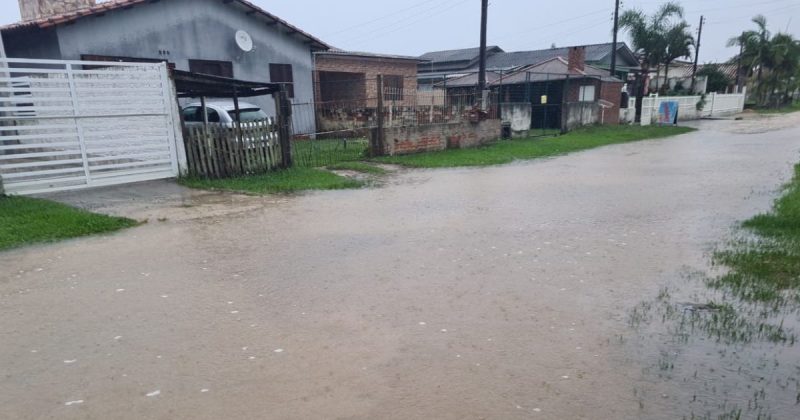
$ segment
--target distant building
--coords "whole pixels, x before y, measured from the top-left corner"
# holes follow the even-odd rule
[[[419,83],[421,87],[428,88],[447,79],[478,72],[479,48],[464,49],[429,52],[418,57],[427,62],[419,64]],[[567,58],[572,47],[554,48],[541,50],[506,52],[498,46],[487,47],[487,71],[500,75],[514,72],[524,67],[539,64],[557,57]],[[601,69],[610,69],[613,46],[611,43],[578,46],[585,50],[585,64]],[[629,72],[640,68],[639,60],[625,43],[618,43],[616,52],[617,60],[617,77],[627,81]]]

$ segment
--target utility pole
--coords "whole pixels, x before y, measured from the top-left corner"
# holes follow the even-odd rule
[[[704,16],[701,15],[697,41],[695,49],[695,57],[692,74],[691,92],[694,93],[696,85],[696,76],[699,59],[699,54],[701,43],[702,31],[704,23]]]
[[[616,77],[617,55],[618,32],[619,30],[619,18],[620,0],[616,0],[614,16],[613,37],[610,74],[612,77]]]
[[[487,36],[488,0],[481,0],[482,4],[481,19],[480,51],[479,78],[478,94],[480,98],[481,109],[485,109],[486,105],[486,97],[485,93],[486,87],[486,60]]]
[[[742,63],[742,57],[744,49],[744,33],[739,40],[740,44],[740,50],[737,61],[736,82],[736,89],[737,89],[736,93],[740,93],[742,89],[741,83]]]

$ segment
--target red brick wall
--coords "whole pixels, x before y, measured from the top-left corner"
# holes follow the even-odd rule
[[[623,82],[607,82],[594,79],[570,79],[568,90],[567,102],[577,102],[579,97],[580,86],[591,85],[595,86],[597,100],[601,99],[612,103],[613,107],[607,109],[600,114],[603,116],[602,124],[609,124],[614,125],[619,124],[621,94]]]
[[[364,57],[344,55],[317,54],[315,58],[315,83],[319,81],[319,72],[329,71],[334,72],[360,73],[365,75],[366,82],[364,96],[371,98],[377,98],[377,84],[376,80],[378,75],[389,75],[404,76],[403,87],[408,94],[404,96],[404,100],[395,102],[399,105],[413,106],[414,99],[411,93],[415,93],[417,89],[417,61],[377,57]],[[367,106],[376,107],[375,99],[368,101]]]
[[[475,147],[500,138],[501,132],[501,121],[497,119],[482,121],[476,124],[466,122],[462,123],[444,124],[421,126],[387,128],[384,135],[385,140],[384,149],[387,155],[399,155],[442,150],[449,148],[466,148]]]
[[[603,115],[603,119],[602,124],[617,125],[620,123],[620,106],[623,83],[621,82],[603,82],[600,91],[600,99],[613,103],[613,108],[608,108],[600,115]]]

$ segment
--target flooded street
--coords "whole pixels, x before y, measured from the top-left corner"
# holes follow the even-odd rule
[[[741,418],[800,418],[800,345],[762,341],[719,343],[697,328],[675,335],[674,323],[659,311],[658,301],[705,302],[713,295],[697,277],[712,271],[708,253],[733,235],[737,222],[769,209],[800,158],[800,113],[763,120],[701,122],[700,131],[673,138],[617,145],[556,158],[487,168],[399,171],[379,188],[264,197],[192,192],[160,184],[156,202],[108,202],[106,211],[150,220],[146,225],[116,234],[0,253],[0,418],[6,419],[225,419],[430,419],[634,419],[716,418],[741,410]],[[784,315],[787,330],[798,326],[797,312]]]

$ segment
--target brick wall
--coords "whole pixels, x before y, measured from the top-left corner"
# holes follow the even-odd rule
[[[19,4],[21,15],[23,21],[31,20],[65,13],[96,5],[96,0],[19,0]]]
[[[415,99],[411,94],[417,91],[417,62],[412,60],[378,57],[365,57],[350,55],[316,54],[315,59],[315,82],[319,87],[320,72],[338,72],[363,74],[365,79],[364,92],[360,92],[365,98],[377,98],[377,85],[376,80],[378,75],[388,75],[403,76],[403,87],[407,93],[402,101],[396,101],[397,105],[414,106]],[[377,106],[375,99],[370,99],[366,102],[368,107],[373,107]],[[316,94],[320,94],[319,89]]]
[[[595,79],[570,79],[568,90],[567,102],[577,102],[579,98],[580,87],[587,85],[595,86],[596,100],[606,100],[614,105],[599,114],[602,116],[602,124],[609,124],[614,125],[619,124],[620,107],[621,95],[623,84],[622,82],[608,82]]]
[[[599,97],[601,99],[607,101],[613,104],[613,107],[605,109],[601,114],[602,118],[602,124],[617,125],[620,123],[620,111],[621,107],[620,104],[622,93],[623,83],[621,82],[602,82]]]
[[[491,119],[475,124],[467,122],[460,123],[405,127],[385,128],[385,138],[384,150],[387,155],[399,155],[444,150],[450,148],[466,148],[475,147],[499,139],[501,134],[501,121],[497,119]],[[370,135],[374,136],[378,133],[374,129]]]

